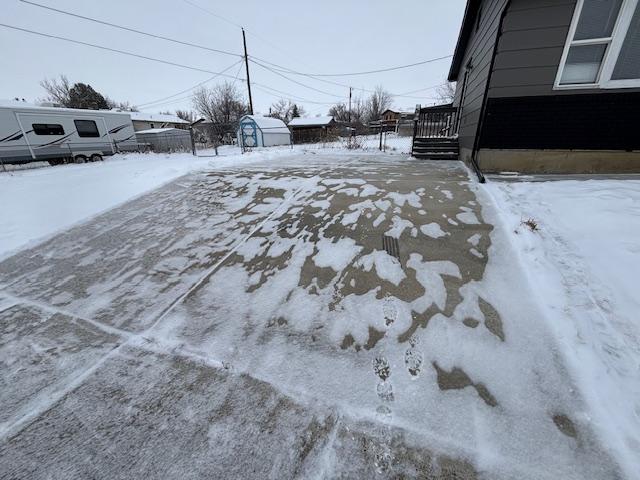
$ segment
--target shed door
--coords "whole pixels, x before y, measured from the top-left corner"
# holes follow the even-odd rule
[[[245,147],[250,148],[258,146],[257,135],[257,130],[256,126],[254,122],[241,123],[242,145]]]

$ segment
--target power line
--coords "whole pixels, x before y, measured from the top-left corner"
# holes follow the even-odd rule
[[[27,29],[1,23],[0,26],[6,28],[24,32],[48,38],[56,39],[103,50],[152,61],[164,64],[191,70],[205,73],[214,74],[229,78],[234,78],[229,75],[222,74],[222,73],[200,68],[169,61],[146,56],[134,53],[103,46],[81,41]]]
[[[311,77],[332,77],[355,76],[386,72],[409,68],[422,65],[427,64],[446,59],[454,57],[452,55],[449,55],[440,57],[422,61],[409,64],[368,71],[334,74],[319,74],[311,73],[295,72],[296,74],[303,75]],[[292,70],[291,73],[295,73]]]
[[[278,51],[284,54],[289,58],[296,58],[291,53],[281,48],[277,45],[268,39],[246,28],[246,26],[241,25],[225,17],[206,8],[201,6],[190,0],[182,0],[183,2],[188,4],[225,22],[238,28],[243,29],[249,34],[255,37],[265,44]],[[298,58],[299,62],[311,66],[308,62],[303,61]]]
[[[280,69],[280,73],[288,73],[303,76],[326,83],[345,88],[351,88],[351,86],[316,77],[350,76],[370,74],[396,70],[431,63],[448,58],[452,58],[453,54],[410,64],[365,72],[355,72],[343,74],[310,74],[296,71],[252,55],[251,58],[275,67],[275,70]],[[268,44],[272,47],[292,58],[290,53],[280,48],[270,41],[245,28],[241,25],[228,19],[227,18],[197,4],[189,0],[181,0],[184,2],[200,10],[213,16],[238,28],[243,29],[248,33]],[[403,94],[394,94],[392,96],[419,99],[437,99],[434,97],[426,97],[408,96],[409,93],[415,93],[422,90],[407,92]],[[368,93],[374,93],[374,90],[358,89]],[[308,65],[308,62],[301,62],[304,63]]]
[[[71,12],[51,7],[27,0],[19,0],[23,3],[59,13],[119,29],[179,44],[214,52],[238,57],[242,58],[242,55],[197,44],[142,31],[128,27],[81,15]],[[279,71],[308,77],[326,83],[347,88],[351,86],[316,77],[342,76],[359,75],[399,69],[423,64],[440,59],[435,59],[403,66],[366,72],[360,72],[348,74],[309,74],[295,71],[282,66],[257,57],[251,57],[265,63],[274,66],[274,70],[282,69]],[[242,28],[240,25],[225,18],[188,0],[183,0],[184,2],[204,11],[233,25]],[[398,94],[393,96],[421,99],[433,99],[433,97],[408,97],[408,93],[413,93],[428,89],[422,89],[404,94]],[[247,30],[247,32],[265,41],[266,40]],[[369,93],[374,93],[370,90],[365,90]]]
[[[435,88],[441,87],[443,85],[442,83],[435,85],[432,86],[419,89],[406,92],[398,96],[406,96],[411,94],[420,92],[422,91],[431,90]]]
[[[238,28],[243,29],[242,25],[240,25],[226,18],[207,9],[189,0],[182,0],[183,2],[188,4],[215,17],[232,25]]]
[[[66,11],[43,5],[27,0],[19,0],[23,3],[59,13],[81,19],[104,25],[150,37],[167,41],[200,49],[227,55],[242,57],[242,55],[193,43],[138,30],[128,27],[77,14],[72,12]]]
[[[304,87],[317,92],[320,93],[337,98],[344,98],[344,96],[337,95],[321,90],[320,90],[288,77],[282,73],[277,71],[254,60],[250,60],[255,64],[290,81]]]
[[[207,79],[189,88],[168,96],[149,102],[137,105],[139,107],[143,107],[158,103],[172,98],[193,90],[213,80],[221,75],[215,74]],[[240,64],[241,67],[242,60],[239,60],[223,70],[219,73],[223,73],[229,70],[235,66]],[[234,79],[234,83],[236,81],[240,71],[239,69]]]
[[[158,108],[163,106],[170,105],[181,102],[191,99],[194,95],[186,95],[188,96],[181,97],[171,100],[165,102],[159,103],[153,105],[141,106],[143,107],[138,106],[136,106],[142,110],[146,110],[154,108]]]
[[[351,85],[348,85],[324,79],[325,78],[318,78],[312,74],[301,73],[283,66],[252,56],[251,58],[259,60],[264,63],[279,68],[274,68],[274,70],[302,76],[322,82],[346,88],[356,88]],[[437,99],[434,97],[412,96],[407,95],[406,93],[415,93],[413,92],[406,92],[405,94],[395,94],[391,93],[392,96],[397,97],[417,99]],[[375,93],[375,91],[362,88],[357,88],[357,90],[368,93]],[[435,87],[429,87],[434,89]]]
[[[253,82],[252,85],[262,91],[275,97],[283,97],[290,98],[297,101],[302,102],[313,104],[321,105],[330,106],[335,104],[335,102],[321,102],[310,100],[279,90],[267,86],[259,83]],[[267,91],[268,89],[276,93],[274,93]]]

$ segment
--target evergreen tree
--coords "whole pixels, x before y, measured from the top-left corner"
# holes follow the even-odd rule
[[[109,106],[104,96],[94,90],[89,84],[77,83],[69,90],[69,103],[68,107],[83,109],[92,109],[96,110],[101,109],[108,109]]]

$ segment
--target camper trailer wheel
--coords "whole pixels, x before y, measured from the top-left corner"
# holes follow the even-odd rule
[[[93,162],[103,161],[103,159],[102,155],[98,154],[92,154],[90,158],[90,161]]]
[[[86,162],[87,161],[87,157],[83,155],[78,155],[74,157],[74,160],[76,164],[81,164]]]

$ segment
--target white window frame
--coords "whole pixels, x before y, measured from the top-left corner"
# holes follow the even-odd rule
[[[636,7],[640,0],[623,0],[611,37],[582,40],[574,40],[575,35],[585,0],[578,0],[561,59],[553,88],[557,90],[578,89],[589,89],[600,88],[604,89],[621,88],[635,88],[640,87],[640,79],[612,80],[611,78],[633,16]],[[595,83],[561,84],[561,81],[569,51],[572,46],[587,45],[598,45],[607,43],[607,48]]]

